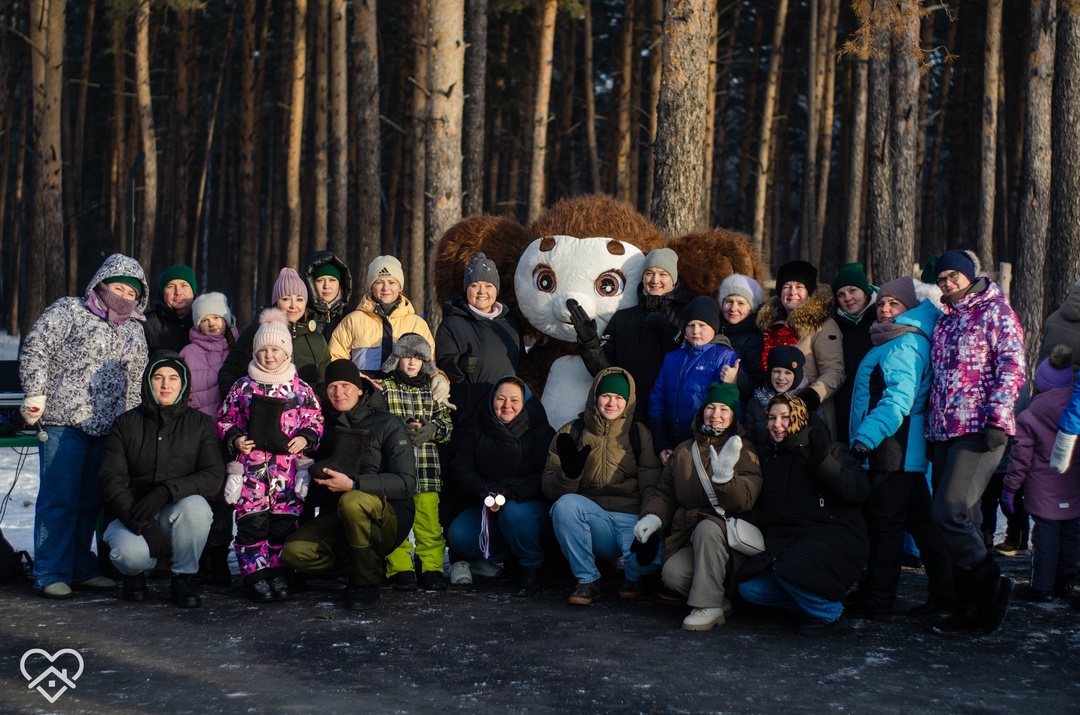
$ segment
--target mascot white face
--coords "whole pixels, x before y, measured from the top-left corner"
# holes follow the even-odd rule
[[[576,342],[576,335],[566,304],[568,299],[575,299],[588,315],[596,320],[598,334],[602,335],[613,314],[618,310],[637,305],[645,255],[633,245],[609,238],[581,238],[559,235],[539,238],[529,244],[518,261],[515,276],[515,288],[519,308],[529,324],[549,336],[567,342]]]

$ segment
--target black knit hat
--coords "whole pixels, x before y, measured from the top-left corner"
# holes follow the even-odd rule
[[[682,325],[684,329],[692,320],[698,320],[707,324],[717,333],[720,329],[720,322],[719,309],[715,300],[710,296],[698,296],[691,300],[682,311],[681,316]]]
[[[804,375],[804,369],[806,358],[804,353],[798,347],[779,345],[774,347],[769,351],[767,359],[767,367],[768,373],[767,378],[771,378],[772,369],[779,367],[791,371],[794,375],[792,391],[801,385]]]
[[[801,260],[794,260],[783,264],[776,273],[776,285],[777,293],[787,282],[797,282],[805,285],[809,293],[816,292],[818,271],[812,264]]]
[[[348,382],[358,387],[362,392],[365,388],[365,381],[361,376],[358,367],[351,361],[345,358],[342,358],[331,361],[325,371],[325,377],[324,384],[328,386],[332,383],[337,382]]]

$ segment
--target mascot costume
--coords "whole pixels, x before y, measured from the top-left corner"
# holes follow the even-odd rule
[[[566,301],[573,299],[596,321],[598,334],[602,334],[615,311],[637,305],[645,255],[654,248],[669,247],[679,255],[679,284],[693,294],[716,296],[721,281],[732,273],[743,273],[764,281],[766,270],[745,234],[723,229],[706,230],[671,239],[630,205],[605,195],[587,195],[562,200],[545,211],[528,228],[508,218],[484,216],[466,218],[448,230],[435,246],[435,295],[441,304],[460,291],[466,265],[480,251],[497,264],[503,289],[498,298],[519,315],[529,348],[518,374],[541,399],[551,425],[557,429],[581,414],[592,378],[578,353],[576,334]]]

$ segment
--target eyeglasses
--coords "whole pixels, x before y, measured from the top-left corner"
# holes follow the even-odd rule
[[[939,278],[935,281],[938,287],[943,287],[948,283],[955,285],[959,285],[959,279],[962,274],[958,271],[952,271]]]

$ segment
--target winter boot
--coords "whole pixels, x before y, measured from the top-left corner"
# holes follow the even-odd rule
[[[953,575],[954,603],[948,614],[936,620],[932,628],[933,632],[941,634],[972,632],[980,629],[980,620],[974,592],[974,571],[970,569],[955,569]]]
[[[141,602],[147,599],[147,587],[145,573],[141,572],[134,575],[123,575],[122,580],[123,585],[122,592],[122,599],[133,602]]]
[[[357,429],[335,426],[333,448],[332,454],[328,457],[317,462],[308,470],[312,479],[322,479],[326,476],[324,470],[328,468],[352,476],[358,474],[365,446],[368,440],[369,431],[365,429]]]
[[[977,605],[979,625],[983,633],[990,634],[998,629],[1006,616],[1014,584],[1011,579],[1002,575],[992,553],[987,553],[986,557],[972,570],[974,592],[975,596],[974,601]]]
[[[208,585],[219,586],[231,586],[231,572],[228,561],[230,549],[228,545],[224,546],[207,544],[204,549],[199,562],[199,570],[195,577],[196,582]]]
[[[181,608],[196,608],[201,606],[201,599],[197,593],[194,581],[191,575],[187,574],[173,574],[171,584],[171,591],[170,600],[177,606]]]
[[[250,414],[247,425],[247,437],[255,442],[256,449],[277,454],[287,454],[289,439],[281,429],[281,418],[286,403],[285,399],[256,394],[251,397]]]

